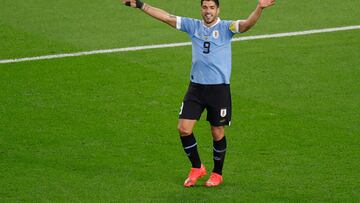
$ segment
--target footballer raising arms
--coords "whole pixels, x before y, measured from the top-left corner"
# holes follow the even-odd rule
[[[200,159],[197,148],[197,143],[193,131],[194,126],[200,118],[205,108],[207,112],[207,120],[210,124],[210,130],[213,140],[213,155],[214,167],[209,177],[204,186],[211,187],[220,185],[223,181],[223,167],[227,145],[225,134],[225,126],[230,125],[231,121],[232,106],[230,88],[230,80],[232,64],[231,53],[231,39],[236,34],[245,32],[255,25],[262,13],[263,9],[271,6],[275,4],[275,0],[259,0],[257,6],[247,19],[241,20],[222,20],[219,18],[220,6],[219,0],[199,0],[202,20],[184,17],[175,16],[161,9],[152,6],[139,0],[122,0],[123,4],[141,10],[152,17],[188,34],[192,42],[192,63],[189,86],[181,105],[178,123],[178,130],[183,148],[190,161],[192,166],[188,175],[184,183],[184,187],[190,187],[195,185],[198,179],[206,175],[206,169]]]

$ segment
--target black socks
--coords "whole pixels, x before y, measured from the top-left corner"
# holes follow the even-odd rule
[[[199,155],[197,149],[197,145],[196,140],[193,134],[192,134],[188,136],[180,136],[183,148],[189,159],[192,165],[192,168],[199,168],[201,167],[201,163]],[[227,144],[226,141],[226,137],[224,136],[221,140],[217,141],[213,140],[213,151],[214,167],[213,172],[222,175],[222,171],[225,157]]]
[[[213,143],[213,151],[214,167],[213,172],[217,173],[221,175],[222,175],[222,170],[225,157],[227,144],[226,143],[226,137],[224,136],[221,140],[217,141],[214,140]]]
[[[197,145],[196,140],[193,134],[192,134],[188,136],[180,136],[183,148],[188,157],[191,162],[192,166],[192,168],[199,168],[201,167],[201,163],[197,149]]]

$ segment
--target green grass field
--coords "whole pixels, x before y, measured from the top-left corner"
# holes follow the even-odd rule
[[[217,188],[203,188],[204,178],[195,188],[183,188],[182,185],[190,166],[181,146],[176,127],[179,108],[188,84],[191,61],[191,47],[168,48],[6,64],[0,64],[0,202],[249,202],[360,202],[360,29],[303,36],[233,42],[233,68],[232,79],[233,113],[232,126],[226,129],[228,148],[224,169],[224,184]],[[115,1],[75,1],[65,0],[54,2],[39,0],[2,0],[0,10],[0,59],[37,56],[49,54],[188,41],[186,34],[177,31]],[[286,32],[354,25],[360,25],[359,1],[334,1],[306,0],[299,2],[278,0],[277,5],[265,11],[259,23],[247,35]],[[199,1],[147,0],[150,4],[160,7],[176,15],[199,17]],[[203,117],[195,128],[201,158],[208,169],[212,168],[212,142],[208,124]],[[221,18],[226,19],[246,18],[256,5],[256,1],[221,1]]]

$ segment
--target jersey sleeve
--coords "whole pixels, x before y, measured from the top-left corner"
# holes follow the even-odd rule
[[[196,20],[191,18],[181,17],[177,17],[176,29],[180,30],[189,34],[192,35],[195,33],[196,24]]]

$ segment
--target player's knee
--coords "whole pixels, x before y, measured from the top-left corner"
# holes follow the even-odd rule
[[[192,129],[187,128],[183,126],[179,125],[178,127],[178,131],[181,137],[182,136],[187,136],[192,134]]]
[[[211,129],[212,135],[214,140],[216,141],[221,140],[224,136],[224,127],[222,126],[216,127],[212,126]]]

